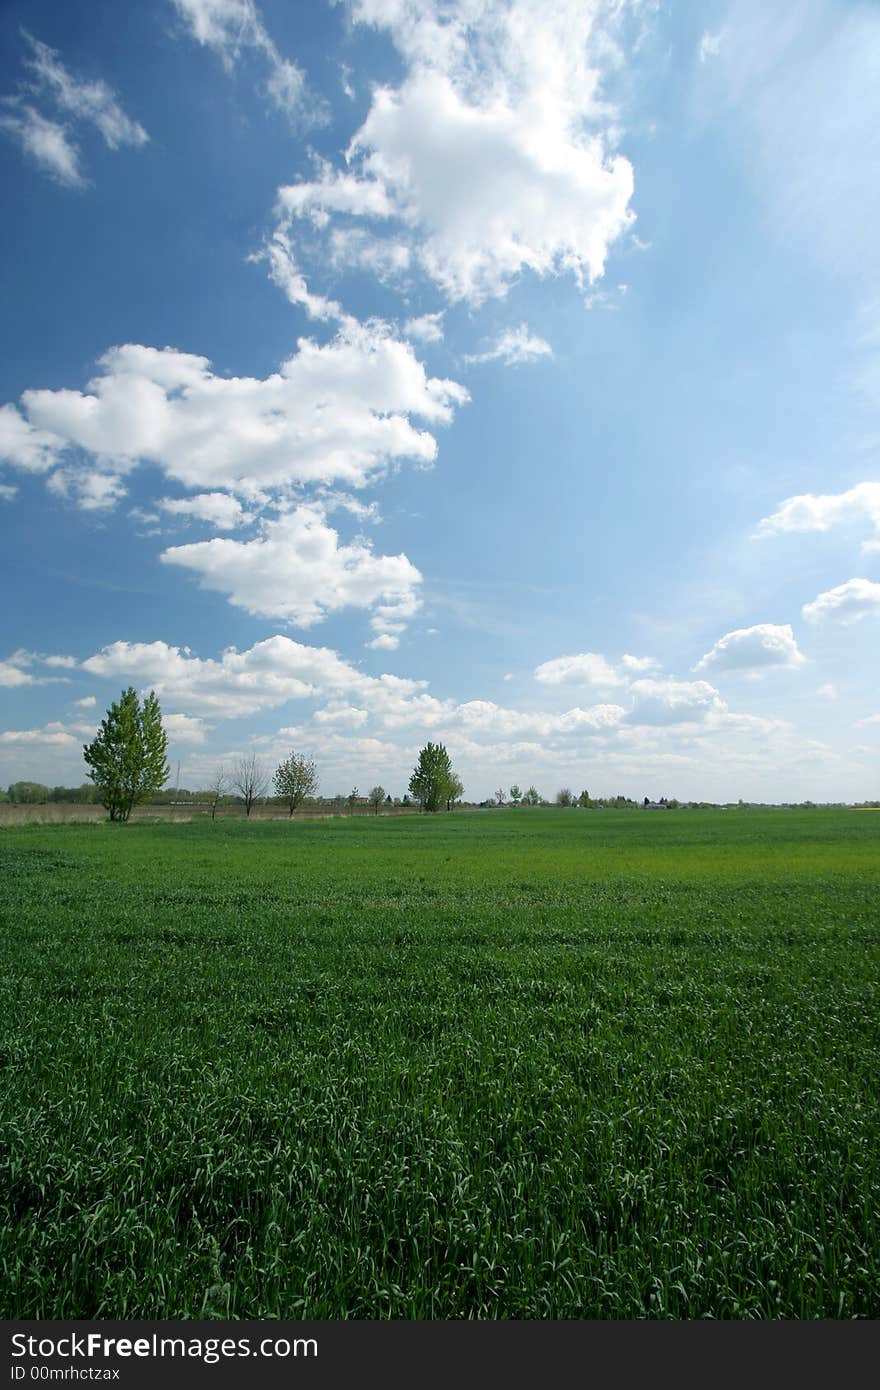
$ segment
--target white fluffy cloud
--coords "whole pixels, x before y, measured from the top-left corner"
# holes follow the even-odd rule
[[[628,718],[635,724],[660,725],[702,721],[710,715],[724,715],[728,710],[717,690],[706,681],[685,682],[669,679],[644,678],[634,681],[630,689],[634,701]]]
[[[79,740],[70,733],[59,723],[50,723],[41,729],[11,730],[0,732],[0,746],[43,745],[65,750],[73,750],[79,746]]]
[[[399,87],[377,86],[366,119],[349,146],[345,171],[319,162],[315,178],[279,190],[282,226],[302,217],[323,228],[334,218],[353,217],[383,224],[374,241],[408,248],[410,259],[451,299],[477,305],[488,297],[503,296],[524,270],[541,276],[571,273],[580,285],[602,276],[610,245],[632,221],[633,168],[625,158],[610,153],[602,128],[612,121],[599,96],[600,65],[610,50],[607,27],[615,9],[590,0],[559,0],[440,4],[427,0],[353,0],[353,20],[388,31],[407,65]],[[364,265],[364,239],[351,243],[354,264]]]
[[[131,679],[146,688],[154,688],[163,701],[190,710],[232,717],[273,708],[290,701],[355,695],[361,702],[410,698],[425,684],[388,675],[377,677],[366,676],[329,649],[304,645],[278,634],[242,652],[230,647],[218,660],[197,658],[186,648],[174,647],[160,641],[145,643],[114,642],[82,662],[82,669],[96,676]]]
[[[48,431],[40,430],[31,425],[12,404],[0,405],[0,459],[24,471],[45,472],[54,467],[64,446],[64,440]]]
[[[517,365],[535,360],[543,356],[553,356],[552,349],[549,343],[537,336],[531,335],[527,325],[523,323],[516,328],[512,328],[502,331],[493,345],[483,353],[469,355],[464,359],[471,364],[480,364],[498,360],[505,365]]]
[[[154,463],[176,481],[197,489],[224,488],[249,495],[262,488],[338,481],[360,487],[390,464],[406,459],[431,464],[438,450],[433,434],[412,424],[412,416],[438,426],[450,422],[455,407],[469,399],[466,390],[455,382],[428,377],[409,344],[394,338],[384,324],[359,325],[349,319],[326,346],[301,338],[297,353],[266,379],[215,375],[207,359],[192,354],[131,344],[110,349],[100,360],[101,371],[82,392],[75,390],[28,390],[22,395],[23,416],[11,405],[0,413],[0,451],[15,466],[46,469],[59,459],[64,448],[77,448],[92,456],[84,471],[119,475],[138,461]],[[70,495],[77,466],[67,463],[56,489]]]
[[[514,710],[481,699],[461,703],[434,698],[425,689],[426,683],[384,674],[377,678],[363,673],[329,649],[304,645],[279,635],[258,643],[246,651],[226,650],[219,660],[202,659],[183,649],[160,642],[142,643],[116,642],[84,661],[81,668],[94,676],[132,680],[156,691],[164,703],[192,712],[224,716],[247,715],[294,701],[319,702],[313,719],[317,726],[344,724],[361,726],[370,718],[386,730],[412,729],[419,736],[425,732],[505,740],[528,736],[540,738],[600,735],[616,728],[627,714],[621,706],[606,704],[554,713]]]
[[[163,726],[172,744],[201,745],[205,743],[208,728],[202,718],[176,713],[163,714],[162,718]]]
[[[303,69],[292,61],[283,57],[266,29],[254,0],[172,0],[181,18],[185,21],[194,40],[216,52],[228,70],[240,59],[243,50],[249,49],[262,56],[268,67],[267,94],[274,105],[289,115],[308,116],[312,122],[323,119],[323,108],[310,94]]]
[[[759,537],[788,532],[827,531],[839,525],[867,522],[873,527],[874,536],[861,544],[864,551],[880,551],[880,482],[866,481],[838,494],[803,494],[787,498],[774,513],[760,521],[756,533]]]
[[[71,502],[80,509],[86,511],[99,511],[112,510],[126,493],[126,488],[119,473],[86,467],[67,467],[57,469],[47,479],[47,488],[56,496]]]
[[[0,687],[13,688],[35,683],[35,676],[25,671],[14,661],[0,661]]]
[[[213,492],[198,494],[190,498],[176,499],[165,498],[158,500],[157,505],[167,514],[203,521],[222,531],[235,529],[252,521],[252,515],[244,511],[238,499],[224,493]]]
[[[626,654],[614,665],[602,653],[586,652],[556,658],[540,664],[534,671],[535,680],[547,685],[580,684],[608,688],[625,686],[634,674],[649,670],[658,664],[651,658],[639,658]]]
[[[404,621],[416,611],[421,574],[403,554],[392,556],[375,555],[368,541],[359,537],[347,545],[340,544],[338,532],[327,524],[324,508],[316,504],[299,506],[275,520],[262,522],[261,535],[247,542],[219,538],[170,548],[161,553],[163,562],[188,568],[199,576],[201,586],[228,594],[233,604],[256,616],[287,619],[301,627],[310,627],[330,613],[346,607],[374,609],[373,630],[396,637]]]
[[[774,666],[797,667],[806,661],[799,649],[790,625],[758,624],[747,628],[734,630],[725,634],[714,645],[694,666],[694,671],[756,670]]]
[[[442,341],[444,336],[443,323],[443,311],[430,313],[407,320],[403,328],[404,337],[428,343]]]
[[[811,622],[836,621],[846,626],[872,615],[880,615],[880,584],[863,578],[854,578],[830,590],[819,594],[815,600],[804,605],[802,611],[804,618]]]

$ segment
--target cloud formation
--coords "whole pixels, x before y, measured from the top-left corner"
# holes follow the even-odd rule
[[[111,349],[99,360],[100,372],[84,390],[26,390],[19,410],[11,404],[0,409],[0,457],[17,467],[45,471],[76,449],[91,457],[85,471],[121,474],[138,462],[154,463],[172,479],[199,491],[223,488],[249,497],[265,488],[340,482],[360,488],[392,464],[408,459],[423,465],[432,463],[438,451],[434,435],[412,423],[417,418],[433,426],[447,424],[469,393],[456,382],[428,377],[409,344],[394,337],[386,324],[359,325],[349,319],[331,341],[323,346],[306,337],[299,340],[297,352],[266,379],[220,376],[204,356],[128,343]],[[71,496],[77,465],[68,461],[56,490]]]
[[[420,573],[403,554],[392,556],[376,555],[367,539],[357,538],[348,545],[340,544],[338,532],[328,525],[324,508],[318,504],[301,505],[273,520],[263,521],[258,537],[245,541],[218,538],[169,548],[160,555],[163,563],[182,566],[199,575],[201,587],[226,593],[234,605],[256,616],[285,619],[305,629],[323,620],[330,613],[349,607],[374,609],[372,628],[387,639],[376,645],[392,650],[405,623],[419,607]]]
[[[625,653],[618,663],[612,663],[601,653],[587,652],[563,656],[542,663],[534,671],[535,680],[546,685],[579,684],[608,688],[625,686],[635,674],[652,669],[658,663],[652,658],[639,658]]]
[[[747,628],[732,630],[721,637],[693,668],[695,672],[704,671],[760,670],[773,666],[796,667],[804,664],[806,659],[800,651],[790,625],[758,624]]]
[[[167,514],[204,522],[221,531],[232,530],[247,524],[253,520],[253,516],[244,510],[237,499],[225,493],[214,492],[198,494],[192,497],[179,499],[163,498],[158,500],[156,504]]]
[[[268,69],[266,94],[274,106],[291,117],[308,118],[311,123],[322,122],[326,115],[323,106],[310,92],[303,69],[296,63],[283,57],[266,29],[259,11],[253,0],[171,0],[194,41],[213,50],[220,58],[226,70],[232,70],[245,50],[253,51],[264,59]]]
[[[853,578],[834,588],[819,594],[815,600],[804,605],[802,611],[804,618],[813,623],[832,621],[848,626],[869,616],[880,615],[880,583],[861,578]]]
[[[861,544],[863,552],[880,551],[880,482],[865,481],[843,492],[835,494],[801,494],[786,499],[774,513],[760,521],[756,533],[758,537],[794,532],[826,532],[836,526],[866,522],[873,527],[874,536]]]
[[[24,60],[29,76],[21,85],[17,94],[3,98],[4,109],[0,115],[0,130],[17,139],[24,152],[58,183],[70,188],[83,188],[87,182],[80,165],[81,151],[67,124],[51,119],[34,104],[38,101],[50,101],[67,120],[79,126],[91,123],[100,133],[106,146],[113,151],[124,146],[140,147],[148,142],[149,137],[143,126],[126,115],[112,89],[102,80],[84,81],[77,78],[65,67],[57,51],[22,30],[29,52]]]
[[[601,63],[610,50],[609,27],[615,23],[615,9],[596,0],[559,0],[442,4],[429,0],[352,0],[353,21],[388,32],[406,65],[401,85],[375,87],[369,112],[349,145],[344,170],[318,160],[314,178],[280,188],[278,203],[281,230],[303,221],[336,234],[333,254],[338,264],[388,266],[391,254],[400,268],[417,265],[451,302],[463,301],[474,307],[490,297],[504,297],[517,277],[527,270],[539,276],[571,274],[580,287],[601,278],[610,246],[632,222],[633,171],[628,159],[610,152],[610,114],[600,95]],[[339,219],[359,219],[359,236],[350,238],[350,223]]]
[[[493,361],[501,361],[505,366],[517,365],[553,355],[552,348],[546,340],[531,334],[526,324],[522,323],[517,328],[509,328],[501,332],[493,345],[483,353],[467,355],[465,361],[472,364],[481,364]]]

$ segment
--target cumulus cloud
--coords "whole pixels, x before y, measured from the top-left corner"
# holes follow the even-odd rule
[[[78,739],[68,732],[61,723],[49,723],[43,729],[9,730],[0,732],[0,745],[7,746],[42,745],[63,749],[76,749],[79,745]]]
[[[796,667],[804,664],[805,658],[799,649],[790,625],[758,624],[747,628],[734,630],[725,634],[714,645],[694,666],[693,671],[758,670],[773,666]]]
[[[403,333],[406,338],[428,343],[442,341],[444,336],[443,323],[443,311],[439,311],[412,318],[406,321],[403,328]]]
[[[22,668],[40,664],[51,667],[68,669],[76,666],[76,659],[64,656],[44,656],[38,653],[19,648],[4,661],[0,661],[0,687],[12,688],[26,685],[55,683],[66,681],[67,677],[45,676],[38,676]]]
[[[188,498],[178,499],[164,498],[158,500],[157,505],[168,514],[205,522],[222,531],[235,529],[252,521],[254,516],[244,510],[237,499],[225,493],[213,492],[200,494]]]
[[[74,703],[75,707],[82,709],[91,709],[96,707],[97,703],[96,697],[90,695],[77,700]]]
[[[8,405],[0,418],[0,447],[11,464],[32,469],[50,467],[64,451],[79,450],[92,457],[84,471],[120,474],[139,461],[157,465],[172,479],[199,491],[220,488],[249,495],[265,487],[340,481],[358,488],[392,464],[408,458],[424,466],[433,462],[438,448],[433,434],[412,424],[415,417],[434,426],[449,423],[456,407],[469,399],[465,388],[452,381],[429,378],[409,344],[395,338],[384,324],[359,325],[348,320],[329,344],[300,339],[297,352],[265,379],[217,376],[206,358],[187,353],[132,344],[112,348],[99,360],[100,371],[83,392],[75,390],[27,390],[22,397],[24,416]],[[77,466],[69,462],[55,488],[66,496],[72,494]],[[98,483],[83,484],[97,496]]]
[[[162,718],[163,726],[172,744],[201,745],[206,741],[207,726],[201,718],[177,713],[163,714]]]
[[[55,496],[69,501],[83,511],[103,511],[113,509],[121,498],[126,495],[126,488],[119,473],[93,468],[58,468],[47,480],[47,487]]]
[[[148,643],[114,642],[84,661],[81,668],[96,676],[129,679],[154,690],[167,703],[231,717],[276,707],[290,701],[356,695],[360,702],[410,698],[425,684],[388,675],[368,677],[327,648],[307,646],[279,634],[238,653],[234,647],[225,651],[219,660],[198,658],[186,648],[174,647],[160,641]]]
[[[54,467],[66,441],[50,432],[34,428],[20,413],[13,404],[0,405],[0,459],[24,471],[45,472]]]
[[[803,617],[813,623],[831,621],[849,625],[872,615],[880,615],[880,584],[863,578],[854,578],[830,590],[819,594],[815,600],[802,606]]]
[[[281,226],[306,218],[319,229],[342,217],[384,224],[378,234],[371,224],[367,234],[378,243],[390,239],[452,300],[476,305],[489,297],[503,297],[524,270],[542,276],[570,273],[580,286],[602,276],[611,243],[631,224],[632,167],[624,157],[610,153],[609,110],[599,97],[601,66],[611,48],[607,25],[613,23],[614,9],[589,0],[557,0],[446,4],[425,0],[353,0],[353,20],[387,31],[403,57],[406,75],[399,86],[377,86],[366,119],[350,143],[344,171],[320,161],[314,178],[279,189]],[[334,254],[343,258],[347,244],[356,264],[365,265],[364,237],[345,242],[345,224]]]
[[[277,634],[241,653],[230,648],[217,660],[199,658],[185,648],[172,647],[163,642],[141,643],[116,642],[82,662],[82,669],[96,676],[131,680],[156,691],[163,703],[201,714],[228,716],[246,715],[295,701],[316,701],[315,725],[364,724],[370,718],[385,730],[412,730],[420,736],[427,730],[443,735],[500,739],[598,736],[616,729],[627,716],[621,705],[605,704],[553,713],[509,709],[489,701],[471,700],[462,703],[429,695],[424,682],[389,675],[368,676],[327,648],[311,647]]]
[[[486,352],[466,356],[465,360],[473,365],[499,360],[505,365],[517,365],[535,360],[543,356],[553,356],[552,349],[546,340],[530,334],[527,324],[522,323],[519,327],[503,330],[494,343]]]
[[[256,616],[286,619],[301,627],[311,627],[333,612],[346,607],[374,609],[373,628],[396,635],[401,624],[417,610],[421,575],[404,554],[390,556],[376,555],[367,539],[357,538],[347,545],[340,544],[338,532],[327,523],[324,508],[318,504],[301,505],[275,519],[262,522],[260,536],[245,542],[219,538],[166,549],[160,557],[164,563],[183,566],[199,575],[201,587],[226,593],[233,604]]]
[[[313,123],[324,120],[325,112],[322,104],[310,93],[303,69],[292,61],[283,57],[266,29],[259,11],[253,0],[172,0],[179,15],[186,24],[193,39],[201,45],[211,48],[220,58],[227,70],[231,70],[240,59],[243,51],[250,50],[263,57],[268,69],[266,92],[271,102],[280,110],[301,120],[306,117]]]
[[[535,680],[546,685],[581,684],[609,688],[625,686],[635,673],[652,669],[657,663],[651,658],[638,658],[627,654],[617,663],[612,663],[602,654],[590,652],[557,657],[541,664],[534,671]]]
[[[671,679],[645,678],[634,681],[630,689],[633,701],[628,717],[635,724],[660,725],[702,721],[710,715],[725,715],[728,709],[715,688],[706,681],[684,682]]]
[[[33,684],[36,678],[28,672],[21,669],[20,665],[14,661],[0,661],[0,686],[10,688]]]
[[[789,532],[827,531],[839,525],[867,522],[873,527],[874,535],[862,544],[863,551],[880,551],[880,482],[866,481],[838,494],[801,494],[786,499],[774,513],[760,521],[755,535],[760,537]]]

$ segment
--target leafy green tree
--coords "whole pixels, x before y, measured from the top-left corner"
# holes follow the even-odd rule
[[[122,693],[119,701],[111,705],[93,741],[83,747],[83,755],[89,770],[88,774],[100,793],[101,803],[108,809],[111,821],[127,821],[134,805],[161,789],[169,775],[170,769],[167,759],[167,736],[162,725],[161,710],[154,691],[141,703],[134,688],[130,687]]]
[[[525,795],[525,799],[529,806],[536,806],[540,804],[541,800],[540,794],[534,786],[530,786]]]
[[[380,806],[386,799],[386,794],[385,790],[381,785],[372,787],[368,795],[369,802],[373,806],[375,815],[378,815]]]
[[[509,789],[510,802],[516,807],[522,799],[522,794],[521,789],[518,784],[514,784]]]
[[[574,803],[574,797],[572,791],[568,788],[564,788],[556,793],[556,804],[560,806],[571,807]]]
[[[591,803],[591,799],[588,790],[584,789],[580,794],[577,800],[578,807],[588,807]]]
[[[358,788],[354,787],[349,794],[347,799],[349,814],[354,814],[355,808],[359,800],[360,796]]]
[[[49,788],[43,784],[27,781],[19,781],[9,786],[8,791],[9,800],[15,804],[44,804],[48,802],[50,797]]]
[[[424,812],[438,812],[450,798],[450,790],[453,773],[449,754],[444,745],[429,742],[420,750],[418,763],[409,781],[409,791],[419,802]]]
[[[456,800],[460,800],[464,792],[464,787],[460,778],[453,769],[451,775],[448,789],[447,806],[447,810],[454,811]]]
[[[290,818],[307,796],[315,796],[318,788],[318,776],[315,762],[292,751],[288,758],[278,766],[274,775],[274,786],[277,795],[283,797],[288,802]]]

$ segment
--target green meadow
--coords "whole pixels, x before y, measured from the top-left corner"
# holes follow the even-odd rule
[[[28,1318],[848,1318],[880,1314],[880,811],[610,812],[522,809],[435,817],[30,827],[0,833],[2,893],[0,1313]]]

